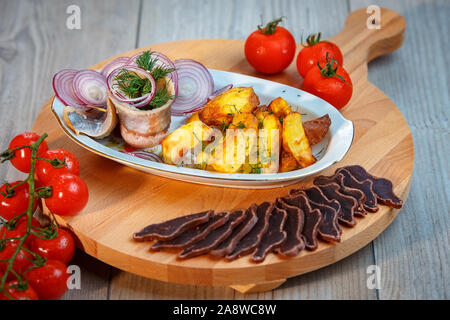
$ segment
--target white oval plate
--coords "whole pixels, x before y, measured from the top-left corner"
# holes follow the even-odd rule
[[[307,121],[328,114],[331,119],[331,125],[328,135],[318,144],[313,146],[312,150],[318,161],[309,167],[289,172],[265,174],[245,174],[237,173],[233,174],[219,173],[196,169],[180,167],[141,159],[122,152],[124,145],[123,140],[112,135],[104,139],[96,140],[84,135],[77,135],[67,127],[62,116],[64,105],[58,98],[53,99],[52,110],[62,128],[67,136],[82,147],[99,155],[142,171],[168,178],[189,182],[217,186],[241,188],[267,188],[282,187],[296,182],[308,176],[318,173],[343,159],[352,144],[354,133],[353,123],[345,118],[331,105],[322,99],[293,87],[258,78],[240,74],[210,69],[215,83],[215,90],[231,83],[234,87],[241,86],[251,86],[260,99],[261,104],[267,104],[274,99],[280,96],[288,102],[294,110],[303,114],[302,120]],[[186,117],[177,117],[173,116],[169,132],[170,132],[182,125]],[[158,152],[158,148],[152,151]]]

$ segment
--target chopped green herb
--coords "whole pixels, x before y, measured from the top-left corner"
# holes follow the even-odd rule
[[[155,80],[156,81],[167,76],[169,74],[176,70],[175,68],[169,68],[163,65],[156,65],[158,58],[153,58],[153,60],[151,56],[152,52],[150,51],[146,51],[140,55],[136,60],[136,62],[137,66],[145,70],[149,71]]]
[[[123,68],[115,77],[117,84],[116,84],[124,94],[131,98],[137,98],[142,96],[150,92],[152,88],[151,84],[149,79],[145,78],[141,78],[136,72],[127,70]]]

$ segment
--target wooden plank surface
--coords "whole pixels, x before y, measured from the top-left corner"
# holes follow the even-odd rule
[[[79,252],[76,259],[82,270],[82,290],[71,290],[65,295],[67,299],[87,298],[106,299],[234,298],[289,299],[323,298],[373,299],[378,298],[448,298],[450,285],[448,274],[449,223],[448,218],[449,198],[448,183],[449,179],[448,112],[448,73],[443,72],[449,45],[447,37],[449,9],[448,1],[385,1],[384,5],[405,15],[408,25],[404,48],[390,56],[374,61],[369,67],[369,79],[389,96],[403,112],[411,127],[416,147],[415,175],[409,198],[401,215],[374,243],[340,262],[318,271],[289,280],[277,290],[263,294],[242,295],[235,293],[231,289],[176,285],[145,279],[116,270],[109,275],[109,267],[99,262],[97,266],[90,258]],[[79,68],[89,66],[107,57],[135,47],[166,41],[199,38],[225,38],[244,39],[260,21],[260,14],[267,20],[280,15],[288,16],[285,26],[292,30],[298,42],[301,35],[320,30],[328,37],[340,30],[346,15],[352,10],[372,4],[372,1],[233,1],[224,5],[222,1],[126,1],[77,1],[82,11],[82,30],[69,30],[65,28],[66,8],[72,1],[39,1],[7,0],[0,2],[0,107],[0,145],[5,146],[14,135],[30,127],[38,111],[52,93],[50,79],[54,72],[65,67]],[[374,262],[381,267],[382,290],[369,290],[366,286],[366,268]],[[4,164],[0,169],[0,179],[16,179],[21,176]]]
[[[398,218],[390,227],[374,241],[374,260],[381,270],[381,289],[379,293],[379,299],[450,299],[450,277],[448,276],[450,259],[450,222],[449,218],[450,196],[449,182],[450,168],[448,160],[450,156],[449,104],[449,74],[441,72],[443,65],[447,65],[449,61],[446,51],[450,48],[449,30],[450,2],[445,0],[431,1],[376,1],[377,4],[391,8],[404,16],[408,24],[404,44],[401,50],[373,62],[369,67],[369,80],[390,97],[400,109],[408,122],[413,135],[415,146],[415,166],[409,199]],[[350,0],[351,10],[370,5],[375,1]]]

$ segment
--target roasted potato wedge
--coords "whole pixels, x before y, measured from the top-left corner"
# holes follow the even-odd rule
[[[163,159],[165,163],[179,165],[183,163],[193,163],[194,161],[189,157],[193,156],[193,152],[195,148],[200,148],[198,152],[201,152],[203,142],[207,142],[214,133],[212,129],[200,121],[193,121],[171,132],[168,136],[164,138],[161,144],[162,148]]]
[[[228,128],[229,129],[253,129],[257,131],[259,127],[259,123],[256,117],[251,113],[238,113],[236,114],[235,114],[231,123]]]
[[[293,112],[293,111],[289,105],[285,100],[280,97],[279,97],[275,99],[269,104],[268,109],[279,118],[283,118],[283,119],[288,115]]]
[[[290,153],[282,148],[280,162],[279,172],[287,172],[291,171],[296,170],[300,167],[299,166],[296,160],[291,153]]]
[[[186,124],[191,123],[189,122],[200,121],[199,114],[200,113],[196,112],[194,113],[190,116],[190,117],[185,120]]]
[[[225,173],[236,173],[240,171],[245,162],[245,157],[243,161],[238,155],[238,147],[236,144],[234,150],[229,150],[230,154],[227,156],[227,146],[230,146],[229,141],[224,137],[217,146],[214,150],[213,155],[210,162],[208,162],[208,170],[210,170]],[[246,146],[240,146],[245,147]]]
[[[261,123],[260,127],[259,136],[259,142],[260,146],[259,151],[259,155],[262,171],[262,173],[274,173],[278,172],[279,168],[280,151],[281,139],[281,131],[282,127],[280,122],[278,118],[273,114],[269,114],[264,117]]]
[[[220,127],[229,125],[232,121],[235,114],[242,113],[251,113],[259,104],[259,99],[252,87],[235,87],[219,95],[207,103],[203,109],[199,111],[199,117],[201,121],[210,126]]]
[[[319,118],[309,121],[304,122],[303,125],[305,132],[305,134],[310,144],[310,145],[314,145],[318,143],[322,140],[329,130],[331,124],[331,120],[328,114],[327,114]]]
[[[286,116],[283,121],[282,137],[283,141],[283,148],[290,153],[296,160],[298,164],[302,169],[316,162],[316,160],[312,154],[311,148],[308,140],[305,134],[301,118],[301,114],[295,112]]]

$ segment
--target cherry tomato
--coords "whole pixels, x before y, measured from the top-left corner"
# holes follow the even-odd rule
[[[60,261],[48,259],[43,267],[34,268],[27,272],[26,276],[30,285],[37,293],[40,299],[47,300],[55,300],[61,298],[67,290],[67,281],[69,277],[66,265]]]
[[[343,64],[343,56],[338,46],[332,42],[326,41],[320,41],[321,33],[318,33],[318,35],[313,34],[309,36],[306,41],[307,43],[305,47],[298,54],[296,62],[298,72],[304,79],[311,68],[316,67],[318,62],[322,62],[326,61],[326,54],[328,53],[329,59],[334,58],[338,63],[341,67]]]
[[[66,264],[70,262],[73,257],[75,249],[75,242],[73,236],[67,231],[63,229],[59,228],[57,232],[56,238],[45,240],[35,237],[32,239],[31,246],[31,250],[41,256],[46,257],[53,260],[58,260]]]
[[[306,76],[303,83],[302,89],[325,100],[338,109],[340,109],[348,103],[352,95],[353,89],[352,83],[350,77],[345,69],[339,66],[333,58],[332,60],[327,62],[324,67],[316,67],[311,69]]]
[[[33,260],[33,256],[28,252],[23,249],[24,245],[19,251],[14,261],[12,269],[19,274],[23,273],[31,264],[31,260]],[[6,241],[4,247],[0,252],[0,260],[6,259],[10,259],[16,250],[19,242],[20,241],[14,240],[10,241]],[[0,271],[5,273],[8,266],[8,262],[0,262]],[[8,279],[12,279],[9,276]],[[8,275],[12,275],[11,273]]]
[[[40,182],[44,185],[48,185],[50,181],[54,176],[58,176],[65,173],[71,173],[75,175],[79,175],[79,163],[77,159],[71,152],[61,149],[47,150],[41,157],[48,159],[56,159],[66,162],[59,168],[54,168],[51,163],[43,160],[38,160],[36,164],[36,173]]]
[[[27,217],[25,216],[21,218],[14,229],[9,230],[8,231],[6,227],[3,227],[0,231],[0,239],[15,238],[21,237],[26,234],[27,222]],[[35,237],[31,234],[27,237],[26,243],[27,245],[31,245],[32,239]],[[32,218],[32,226],[36,227],[40,227],[40,223],[34,218]]]
[[[64,174],[60,176],[56,176],[49,182],[52,187],[52,196],[46,199],[45,202],[48,208],[52,213],[64,216],[71,216],[76,214],[84,208],[88,200],[89,195],[87,186],[83,180],[79,177],[69,173],[70,174]]]
[[[25,173],[29,173],[30,169],[30,164],[31,156],[32,152],[30,148],[24,148],[15,151],[14,156],[10,161],[15,168]],[[35,133],[23,133],[18,135],[12,139],[9,145],[9,150],[15,149],[15,148],[32,144],[36,142],[40,137],[40,136]],[[40,156],[48,150],[48,147],[46,142],[43,140],[38,149],[37,155]]]
[[[6,220],[9,220],[20,214],[21,214],[27,211],[29,202],[29,186],[27,182],[15,188],[13,191],[14,192],[12,196],[8,197],[8,192],[9,188],[14,186],[18,184],[23,181],[17,181],[9,184],[11,185],[9,187],[6,183],[0,187],[0,217],[2,217]],[[37,199],[34,208],[35,209],[37,205]]]
[[[19,284],[17,280],[14,280],[9,282],[5,283],[5,287],[7,292],[13,299],[14,300],[37,300],[39,299],[37,294],[35,290],[30,286],[28,284],[20,285]],[[10,300],[10,298],[6,295],[2,293],[0,293],[0,300]]]
[[[291,33],[286,29],[280,26],[276,26],[283,20],[281,18],[268,23],[265,28],[258,26],[259,29],[250,34],[245,43],[245,55],[248,62],[258,71],[267,74],[275,74],[281,72],[289,66],[295,55],[296,45],[295,40]]]

